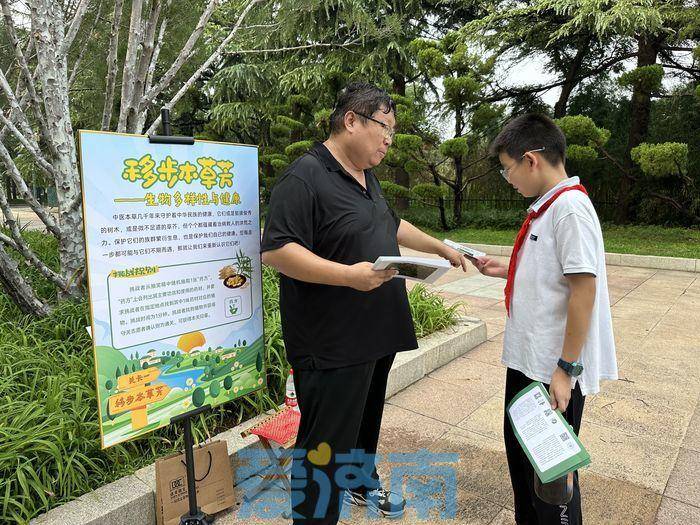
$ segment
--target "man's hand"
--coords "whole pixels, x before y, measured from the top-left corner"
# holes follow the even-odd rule
[[[558,409],[563,413],[567,407],[571,397],[571,378],[562,368],[557,367],[554,372],[550,384],[549,392],[551,399],[551,403],[552,409]]]
[[[485,257],[481,257],[474,259],[469,259],[482,275],[493,277],[507,278],[508,270],[508,265],[503,262],[493,258]]]
[[[454,268],[460,268],[460,266],[465,273],[467,269],[467,261],[465,256],[456,250],[441,242],[441,247],[438,254],[443,258],[448,260]]]
[[[372,270],[373,264],[369,262],[361,262],[348,266],[347,282],[347,286],[360,291],[370,291],[377,288],[398,274],[398,270],[394,269],[378,270]]]

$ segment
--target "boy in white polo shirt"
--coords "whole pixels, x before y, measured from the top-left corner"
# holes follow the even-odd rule
[[[508,367],[505,392],[506,406],[517,393],[535,380],[547,384],[554,408],[559,409],[578,435],[586,395],[598,393],[600,379],[617,379],[617,368],[607,285],[604,248],[600,223],[585,189],[576,177],[569,178],[565,169],[566,140],[561,130],[546,116],[531,114],[512,119],[494,140],[490,149],[503,165],[502,175],[524,197],[538,197],[528,210],[528,215],[517,237],[509,265],[494,259],[483,257],[473,263],[483,275],[506,278],[505,298],[507,314],[502,362]],[[578,475],[574,475],[574,495],[569,505],[555,506],[544,503],[535,494],[533,486],[533,468],[516,439],[506,415],[504,421],[504,441],[514,495],[515,518],[517,525],[582,524]]]

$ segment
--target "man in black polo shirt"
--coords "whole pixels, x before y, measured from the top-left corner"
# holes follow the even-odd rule
[[[337,524],[344,495],[333,477],[338,467],[335,456],[359,449],[371,455],[376,453],[383,410],[387,380],[396,352],[416,349],[417,345],[404,279],[393,279],[395,270],[372,271],[372,263],[380,256],[400,255],[399,244],[420,251],[437,254],[466,270],[466,260],[457,252],[398,217],[385,201],[378,180],[370,169],[381,163],[394,137],[395,105],[386,92],[367,83],[351,83],[340,93],[331,120],[331,136],[294,162],[279,180],[273,190],[262,243],[263,262],[280,271],[280,305],[283,333],[288,359],[294,370],[294,379],[301,416],[296,448],[316,452],[311,458],[294,459],[292,475],[294,524]],[[381,488],[373,460],[365,460],[352,488],[345,495],[349,503],[368,506],[388,518],[403,514],[404,499]],[[330,483],[312,481],[312,468],[326,475]]]

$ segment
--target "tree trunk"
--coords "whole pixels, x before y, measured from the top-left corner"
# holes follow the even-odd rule
[[[129,35],[126,54],[124,61],[121,90],[120,111],[117,128],[117,132],[127,132],[129,122],[134,122],[137,117],[137,109],[134,105],[134,87],[138,55],[143,43],[143,33],[144,29],[142,19],[143,0],[133,0],[129,29]]]
[[[113,109],[117,67],[117,59],[119,32],[122,13],[123,0],[115,0],[109,43],[109,48],[107,61],[108,65],[108,69],[105,93],[105,99],[101,127],[103,131],[109,130]]]
[[[20,309],[25,314],[30,314],[39,317],[47,316],[51,310],[49,306],[44,303],[37,297],[32,288],[21,275],[18,268],[18,264],[6,251],[4,247],[0,244],[0,284],[3,290]]]
[[[445,206],[445,201],[444,197],[438,197],[438,206],[441,224],[444,230],[448,230],[449,228],[446,217]],[[441,181],[436,171],[432,171],[434,183],[437,187],[441,187]]]
[[[455,170],[455,187],[453,188],[454,196],[454,202],[453,216],[456,227],[462,224],[462,213],[463,193],[462,189],[463,183],[463,166],[461,157],[455,157],[453,158]],[[455,110],[455,138],[461,137],[463,130],[463,122],[462,109],[459,105]]]
[[[634,164],[631,158],[631,150],[643,142],[647,135],[649,127],[651,107],[651,92],[643,86],[634,86],[631,103],[630,127],[625,157],[625,167],[628,173],[632,173],[634,169]],[[642,36],[638,38],[638,54],[637,67],[655,65],[662,40],[658,38]],[[621,179],[618,194],[617,217],[618,222],[625,223],[629,221],[632,202],[631,195],[631,181],[629,177],[623,176]]]
[[[50,136],[57,154],[51,160],[56,173],[55,180],[59,212],[59,221],[61,234],[58,239],[58,250],[62,276],[69,282],[68,288],[59,291],[59,296],[79,297],[81,293],[81,283],[78,277],[85,265],[82,216],[80,209],[81,197],[75,145],[71,122],[68,89],[67,55],[59,53],[63,40],[64,22],[60,6],[51,0],[36,0],[31,9],[32,30],[36,43],[38,79],[42,87],[42,94]]]
[[[583,61],[589,48],[590,40],[582,42],[566,74],[565,82],[562,86],[560,96],[555,105],[554,110],[554,118],[560,118],[565,116],[569,98],[573,90],[579,82],[577,79],[580,73]]]
[[[405,170],[403,166],[398,166],[393,168],[394,182],[406,188],[410,188],[410,178],[409,173]],[[406,81],[404,76],[395,72],[392,76],[392,89],[395,94],[405,96],[406,90]],[[397,197],[395,203],[396,210],[406,210],[409,206],[409,199],[405,197]],[[402,130],[403,133],[409,130]]]
[[[462,215],[463,193],[462,187],[463,183],[463,174],[462,157],[454,157],[455,171],[455,176],[454,201],[453,217],[456,226],[460,226],[462,222]]]

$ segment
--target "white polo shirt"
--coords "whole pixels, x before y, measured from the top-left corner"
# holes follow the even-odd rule
[[[502,363],[521,372],[533,380],[550,383],[562,351],[567,318],[568,301],[570,293],[566,274],[587,273],[596,275],[596,292],[589,331],[579,359],[585,369],[579,379],[583,395],[598,393],[601,379],[617,379],[618,375],[606,274],[605,255],[601,227],[592,203],[584,192],[573,190],[561,194],[543,214],[532,221],[525,241],[519,252],[511,305],[511,313],[506,323]],[[536,210],[561,188],[579,184],[578,176],[564,180],[533,203],[528,211]]]

